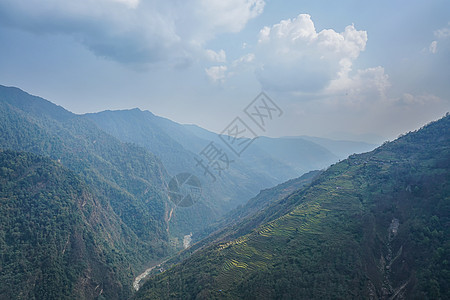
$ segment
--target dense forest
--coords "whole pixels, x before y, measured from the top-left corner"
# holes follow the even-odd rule
[[[0,271],[0,294],[2,299],[94,299],[123,299],[130,295],[131,290],[123,287],[132,279],[131,268],[119,250],[113,228],[121,224],[109,224],[114,221],[109,215],[108,210],[103,207],[83,180],[57,163],[46,158],[28,153],[5,150],[0,152],[0,254],[1,260]]]
[[[255,227],[247,234],[213,243],[194,252],[192,256],[159,275],[152,277],[136,294],[135,299],[331,299],[352,299],[356,298],[379,299],[449,299],[450,268],[449,264],[450,254],[449,230],[450,226],[450,115],[442,119],[384,145],[369,153],[351,156],[347,159],[331,166],[308,186],[298,190],[250,218],[247,223],[262,217],[268,221],[262,224],[254,221]]]
[[[173,206],[167,198],[165,184],[168,179],[168,175],[159,159],[149,152],[135,145],[123,143],[102,131],[85,118],[71,113],[41,98],[30,95],[18,89],[0,87],[0,148],[27,152],[48,157],[73,172],[87,187],[102,209],[106,211],[103,218],[98,220],[99,225],[106,234],[102,236],[94,232],[97,239],[107,239],[130,268],[117,267],[116,274],[112,280],[121,280],[120,289],[126,294],[131,292],[133,277],[143,271],[147,265],[166,256],[177,248],[170,245],[166,213]],[[9,288],[13,290],[19,290],[27,283],[14,281]],[[5,276],[9,276],[4,268]],[[39,186],[33,189],[39,190]]]

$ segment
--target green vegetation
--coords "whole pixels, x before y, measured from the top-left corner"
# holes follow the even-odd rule
[[[182,172],[189,172],[202,179],[202,185],[205,199],[204,216],[213,215],[217,216],[246,201],[253,196],[263,187],[277,184],[274,179],[245,165],[245,161],[230,164],[229,172],[234,175],[221,178],[217,178],[217,182],[212,182],[212,178],[204,176],[204,170],[197,166],[194,157],[209,144],[212,140],[197,137],[182,125],[154,115],[150,112],[135,109],[120,111],[108,111],[92,114],[87,114],[86,118],[93,121],[98,127],[124,142],[131,142],[143,147],[160,157],[165,166],[172,176]],[[193,216],[178,215],[180,218]],[[180,221],[182,225],[184,220],[173,220]],[[231,154],[229,159],[234,160]],[[217,138],[216,134],[212,135]]]
[[[243,203],[256,194],[263,188],[275,185],[281,181],[273,176],[274,170],[281,169],[277,174],[284,174],[282,181],[296,175],[294,170],[274,160],[266,154],[265,163],[271,167],[272,172],[262,172],[261,164],[257,165],[253,160],[249,165],[247,159],[242,159],[237,162],[235,158],[229,154],[229,158],[236,161],[230,164],[228,174],[221,177],[217,176],[217,180],[213,182],[211,178],[205,175],[203,169],[196,165],[195,157],[212,141],[217,139],[217,135],[210,132],[211,136],[200,138],[182,125],[154,115],[150,112],[137,109],[117,111],[108,111],[92,114],[86,114],[85,117],[92,121],[100,128],[123,142],[129,142],[134,143],[145,148],[159,157],[168,171],[173,176],[182,172],[188,172],[198,177],[202,182],[202,200],[191,208],[175,210],[170,220],[170,232],[171,236],[180,240],[186,235],[192,232],[197,240],[199,231],[222,215],[238,205]]]
[[[19,89],[0,87],[0,148],[28,152],[49,157],[71,170],[88,186],[93,196],[107,212],[99,222],[99,226],[107,233],[108,240],[132,268],[128,270],[118,269],[118,277],[127,277],[127,281],[122,282],[124,290],[131,290],[132,277],[143,271],[147,265],[167,255],[173,251],[170,245],[166,215],[173,205],[167,198],[165,188],[168,175],[160,161],[149,152],[137,146],[123,143],[100,130],[86,118],[75,115],[43,99],[29,95]],[[12,289],[20,287],[12,285]]]
[[[117,229],[108,215],[108,211],[102,207],[85,183],[76,175],[49,159],[27,153],[7,151],[0,151],[0,295],[2,299],[114,299],[122,299],[130,296],[131,292],[128,283],[132,278],[131,268],[124,257],[116,247],[112,230]]]
[[[281,208],[284,211],[283,205],[280,205],[280,201],[294,191],[310,183],[321,171],[312,171],[298,178],[287,181],[272,188],[263,190],[255,197],[251,199],[244,205],[236,208],[225,215],[217,221],[208,226],[202,231],[196,234],[200,241],[194,244],[187,249],[172,256],[166,260],[161,265],[165,270],[185,259],[198,250],[218,241],[228,241],[234,238],[239,237],[250,232],[259,225],[265,223],[270,211],[270,217],[274,217],[275,213],[274,211]],[[151,274],[157,274],[159,270],[154,270]]]
[[[265,191],[215,222],[216,212],[225,208],[213,203],[180,211],[167,198],[165,190],[169,176],[159,159],[140,146],[122,142],[101,130],[85,116],[75,115],[43,99],[29,95],[17,89],[0,87],[0,163],[0,299],[152,299],[283,299],[302,298],[449,299],[450,213],[450,116],[444,118],[368,153],[352,156],[322,172],[313,172]],[[176,245],[173,239],[187,233],[182,228],[202,228],[210,224],[199,236],[212,235],[163,263],[164,273],[154,276],[132,295],[132,279],[154,262],[161,261],[181,248],[181,241]],[[233,176],[245,174],[246,183],[260,183],[266,177],[251,172],[243,165],[224,178],[216,193],[222,193],[226,187],[234,188],[228,195],[235,193]],[[188,139],[179,136],[168,144],[178,149],[171,165],[181,163],[187,156],[183,149]],[[160,142],[159,150],[166,153],[169,160],[172,153]],[[169,131],[175,125],[166,123]]]
[[[206,226],[238,205],[242,205],[262,189],[274,186],[289,179],[294,178],[308,171],[325,167],[339,159],[326,148],[302,138],[276,138],[258,137],[239,159],[229,151],[228,157],[235,162],[230,164],[227,174],[213,182],[204,174],[204,170],[196,165],[194,158],[212,141],[224,151],[228,150],[226,145],[220,140],[216,134],[194,125],[182,125],[161,117],[155,116],[150,111],[133,110],[106,111],[84,115],[89,119],[93,121],[98,127],[124,142],[131,142],[143,147],[160,157],[171,176],[181,172],[189,172],[200,178],[202,182],[204,200],[197,205],[194,210],[188,209],[177,210],[170,220],[170,233],[174,236],[181,237],[185,234],[194,233],[194,239],[199,240]],[[359,149],[374,149],[369,145],[358,143],[336,142],[325,140],[331,149],[341,149],[340,154],[353,148],[353,153]]]
[[[195,252],[188,259],[147,281],[136,295],[134,299],[320,299],[388,298],[397,299],[450,299],[450,243],[449,239],[450,217],[450,115],[415,132],[410,133],[369,153],[353,156],[328,168],[310,185],[295,192],[242,221],[253,228],[237,236],[235,227],[229,227],[219,240]]]

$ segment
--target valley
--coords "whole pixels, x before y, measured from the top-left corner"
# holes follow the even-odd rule
[[[170,298],[199,299],[217,298],[222,299],[249,298],[273,299],[280,297],[303,299],[312,299],[334,297],[345,298],[360,297],[375,299],[404,299],[428,297],[432,299],[439,295],[446,297],[448,276],[445,257],[448,257],[449,187],[448,173],[450,132],[449,127],[450,118],[448,116],[415,132],[410,133],[391,143],[387,143],[371,152],[353,156],[330,167],[322,173],[309,185],[296,191],[238,224],[224,229],[225,232],[196,249],[186,258],[167,267],[167,271],[149,279],[133,299],[166,299]],[[234,229],[245,227],[245,223],[251,224],[249,229],[239,234]],[[425,235],[422,240],[418,235],[419,231]]]
[[[364,1],[214,0],[172,1],[150,0],[0,0],[0,300],[315,300],[348,299],[389,300],[450,300],[450,7],[448,1]]]
[[[331,294],[346,298],[360,295],[375,299],[400,299],[434,294],[446,295],[448,218],[448,167],[450,126],[448,116],[368,152],[343,157],[353,152],[374,149],[374,145],[357,142],[337,141],[306,137],[272,138],[258,137],[245,154],[217,182],[211,182],[195,164],[196,155],[206,143],[219,139],[214,133],[191,125],[182,125],[141,110],[110,111],[94,114],[76,115],[41,98],[30,95],[18,89],[0,86],[2,178],[2,283],[1,295],[13,295],[18,288],[24,291],[16,299],[66,298],[93,299],[170,299],[253,298],[269,299],[302,295],[301,299],[328,298]],[[183,172],[199,179],[195,188],[201,190],[201,197],[181,207],[170,198],[170,180]],[[53,284],[45,284],[47,276],[54,278]],[[49,259],[56,262],[47,269]]]

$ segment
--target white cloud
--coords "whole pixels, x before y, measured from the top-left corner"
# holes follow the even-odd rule
[[[442,52],[442,50],[448,50],[448,40],[447,40],[450,36],[450,22],[449,22],[447,27],[444,27],[434,31],[435,40],[432,41],[428,47],[428,52],[432,54],[436,54],[438,51],[438,44],[439,46],[439,52],[443,53]],[[426,52],[426,49],[424,49],[424,52]]]
[[[242,30],[246,24],[248,20],[254,18],[262,13],[265,5],[264,0],[229,0],[225,1],[221,0],[200,0],[198,4],[194,7],[195,15],[202,20],[205,21],[203,25],[211,32],[238,32]]]
[[[227,66],[225,65],[217,66],[213,66],[209,68],[205,68],[205,72],[212,82],[216,83],[218,82],[223,83],[230,78],[241,75],[246,71],[251,71],[253,74],[255,55],[252,53],[248,53],[233,61]]]
[[[220,66],[215,66],[208,68],[205,69],[205,71],[207,75],[212,81],[218,83],[216,82],[222,83],[225,79],[226,78],[227,66],[222,65]]]
[[[339,33],[331,29],[317,31],[311,17],[306,14],[300,14],[296,18],[284,20],[270,27],[266,26],[260,30],[254,53],[249,53],[231,62],[226,69],[217,67],[206,70],[209,77],[216,81],[222,82],[249,70],[253,69],[263,89],[273,92],[288,93],[300,99],[323,98],[334,99],[333,101],[345,101],[350,104],[357,102],[382,100],[386,98],[386,91],[390,85],[389,78],[382,66],[360,70],[352,70],[353,63],[365,49],[368,38],[366,32],[357,30],[353,25],[347,26],[343,32]]]
[[[208,60],[212,62],[218,62],[222,63],[226,62],[226,54],[224,50],[222,48],[221,50],[217,52],[213,50],[209,49],[205,49],[205,54]]]
[[[432,41],[430,45],[429,46],[429,52],[433,54],[435,54],[437,51],[437,46],[438,42],[436,41]]]
[[[249,64],[253,62],[254,62],[255,58],[255,54],[253,53],[248,53],[233,61],[232,64],[233,67],[237,67],[241,65]]]
[[[310,93],[320,91],[325,88],[344,71],[348,73],[346,69],[350,69],[353,62],[365,48],[367,40],[367,32],[354,29],[354,25],[347,26],[343,32],[339,33],[331,29],[327,29],[317,32],[310,16],[306,14],[300,14],[297,18],[284,20],[270,27],[265,27],[260,31],[257,49],[255,53],[260,66],[257,72],[258,78],[265,89]]]
[[[353,76],[349,75],[348,65],[343,67],[343,71],[338,79],[333,80],[325,90],[325,95],[334,96],[341,96],[341,100],[343,99],[350,102],[350,103],[374,100],[381,100],[386,99],[386,91],[390,84],[388,75],[385,73],[384,68],[380,66],[357,71]]]
[[[449,37],[450,37],[450,21],[448,25],[449,26],[436,30],[434,33],[435,36],[439,39],[445,39]]]
[[[122,3],[132,8],[136,8],[138,5],[140,1],[141,0],[111,0],[117,2]]]
[[[219,34],[229,32],[233,33],[242,30],[248,21],[262,13],[265,3],[261,0],[234,0],[230,1],[212,0],[174,1],[107,0],[85,0],[71,1],[49,0],[1,0],[0,5],[0,24],[36,33],[64,34],[72,36],[95,54],[122,62],[136,64],[143,64],[167,61],[180,64],[193,59],[197,56],[203,56],[205,43]],[[219,59],[223,54],[219,52]]]

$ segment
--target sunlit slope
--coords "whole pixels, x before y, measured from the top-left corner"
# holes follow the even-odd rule
[[[408,298],[433,299],[449,297],[449,265],[450,159],[450,117],[448,116],[415,132],[408,134],[369,153],[352,156],[348,159],[332,166],[322,174],[309,187],[300,190],[286,198],[283,202],[295,204],[288,212],[231,241],[214,244],[193,254],[190,258],[146,283],[136,295],[137,299],[179,298],[186,299],[313,299],[350,298],[397,299]]]

